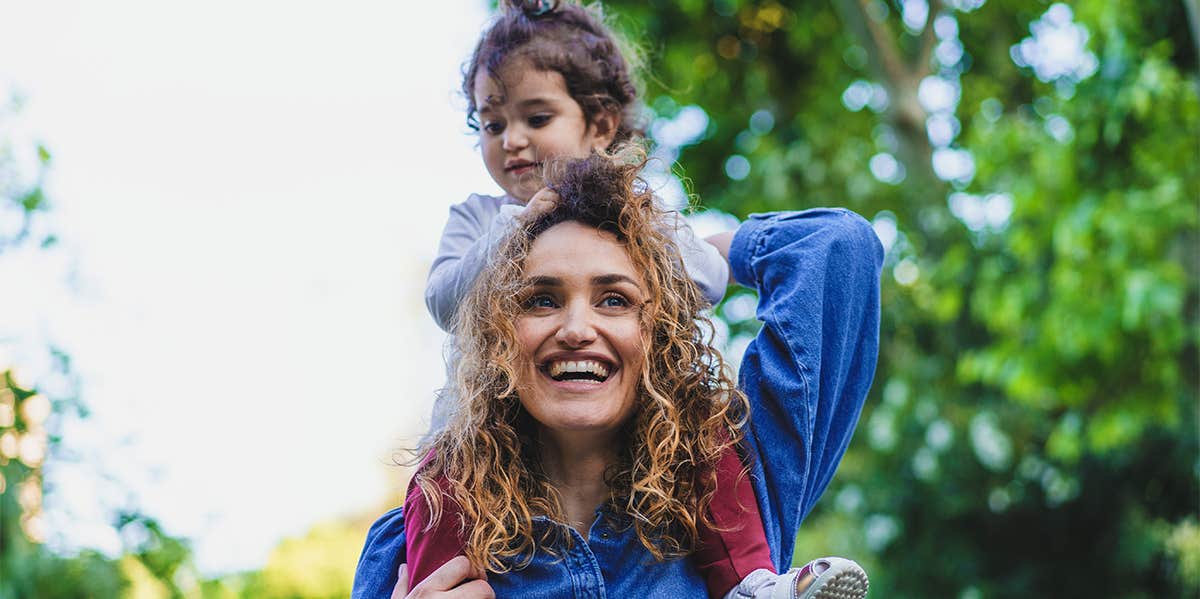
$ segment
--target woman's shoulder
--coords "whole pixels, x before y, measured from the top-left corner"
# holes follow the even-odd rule
[[[405,506],[398,506],[383,514],[372,524],[367,533],[363,556],[366,557],[367,552],[398,546],[402,552],[406,542],[406,533]],[[395,548],[386,550],[393,552]]]
[[[393,508],[386,512],[373,523],[368,532],[368,537],[377,534],[382,534],[390,531],[392,533],[404,533],[404,505]]]
[[[402,549],[405,545],[408,537],[413,533],[421,534],[431,509],[430,502],[418,485],[410,484],[403,504],[388,511],[374,521],[367,533],[364,554],[374,547],[383,548],[398,544]],[[457,504],[451,501],[445,479],[440,477],[435,481],[443,494],[441,504],[443,511],[457,516]]]
[[[457,504],[449,497],[445,481],[438,478],[436,488],[443,493],[440,504],[440,518],[431,524],[431,504],[419,486],[411,484],[403,505],[390,510],[378,518],[369,529],[356,572],[353,598],[377,596],[366,589],[390,589],[395,583],[395,574],[400,564],[408,564],[410,584],[417,584],[443,563],[463,552],[464,544],[460,523],[461,515]]]

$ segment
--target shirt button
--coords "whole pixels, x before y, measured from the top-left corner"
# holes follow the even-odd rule
[[[600,534],[601,539],[605,539],[606,540],[610,538],[610,534],[606,529],[605,531],[601,531]]]

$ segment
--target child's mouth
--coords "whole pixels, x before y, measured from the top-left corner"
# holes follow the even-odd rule
[[[540,162],[531,162],[527,163],[523,163],[514,165],[506,168],[508,172],[518,175],[523,175],[531,172],[542,165]]]

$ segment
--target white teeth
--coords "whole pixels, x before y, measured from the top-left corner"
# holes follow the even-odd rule
[[[596,361],[586,360],[581,361],[560,361],[552,362],[548,368],[549,374],[553,377],[557,377],[567,372],[574,372],[591,373],[605,379],[608,375],[608,368],[604,365]]]

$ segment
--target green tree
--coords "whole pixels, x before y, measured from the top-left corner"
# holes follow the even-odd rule
[[[1200,179],[1200,108],[1194,2],[1081,0],[1068,6],[1033,0],[838,0],[832,4],[742,0],[606,2],[631,37],[655,41],[647,50],[653,75],[647,95],[657,120],[650,126],[706,206],[743,217],[750,212],[842,204],[872,219],[888,249],[884,273],[882,343],[877,378],[855,440],[833,485],[800,532],[799,559],[832,552],[861,556],[871,567],[874,595],[884,597],[1193,596],[1199,585],[1197,402],[1200,281],[1197,240]],[[740,290],[720,307],[736,348],[755,327]],[[703,109],[708,123],[695,139],[672,137],[692,106]]]

